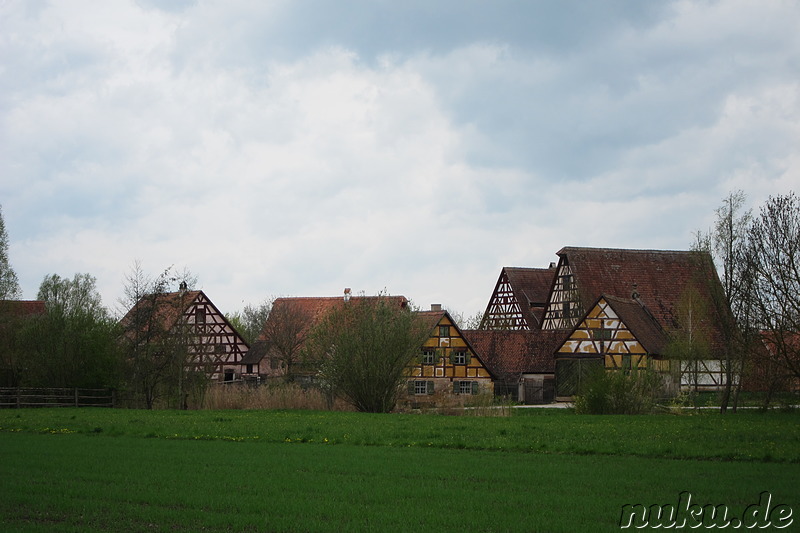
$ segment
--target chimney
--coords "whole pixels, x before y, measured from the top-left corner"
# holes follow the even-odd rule
[[[345,288],[344,291],[344,300],[345,302],[349,302],[351,298],[351,288]]]
[[[555,269],[557,265],[556,264],[555,262],[550,262],[549,267],[549,269]]]
[[[440,304],[431,304],[431,311],[439,312],[442,311],[442,305]]]

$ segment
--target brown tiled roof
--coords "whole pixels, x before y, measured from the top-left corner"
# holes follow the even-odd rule
[[[154,318],[160,325],[164,331],[170,331],[189,306],[202,294],[202,291],[194,290],[196,291],[184,291],[168,293],[164,293],[156,295],[154,304],[156,309]],[[150,304],[149,298],[153,295],[149,295],[140,299],[128,312],[122,319],[120,323],[126,329],[130,326],[136,311],[141,307]]]
[[[540,324],[556,270],[554,269],[511,267],[504,267],[503,271],[505,272],[521,310],[531,328],[536,327]]]
[[[444,316],[447,315],[451,322],[455,325],[455,321],[449,315],[445,310],[436,311],[433,310],[429,311],[417,311],[416,314],[421,317],[424,322],[432,329],[436,327]]]
[[[503,269],[506,273],[510,283],[515,291],[520,291],[521,293],[530,304],[535,305],[543,306],[547,301],[555,272],[555,269],[543,268],[503,267]]]
[[[310,317],[307,329],[311,328],[319,322],[329,312],[344,305],[345,301],[343,297],[284,297],[275,299],[272,304],[271,317],[275,310],[285,306],[292,306],[297,312]],[[400,308],[405,308],[408,304],[408,300],[403,296],[351,296],[350,302],[369,300],[385,299],[391,302],[395,302]],[[267,340],[264,332],[267,329],[266,324],[263,332],[259,335],[258,340]],[[274,313],[274,316],[279,316],[279,313]],[[269,323],[269,316],[267,320]]]
[[[555,369],[554,352],[565,337],[565,332],[560,330],[550,331],[537,330],[531,331],[489,330],[464,330],[462,333],[487,367],[497,376],[505,378],[525,373],[553,373]]]
[[[637,300],[619,298],[609,295],[603,295],[602,297],[619,317],[649,354],[662,355],[669,339],[666,334],[649,311]]]
[[[252,364],[254,365],[259,364],[262,359],[267,355],[268,349],[268,345],[266,341],[262,340],[258,340],[252,345],[242,359],[241,364],[245,365]]]
[[[712,285],[719,286],[719,280],[709,254],[704,252],[565,247],[557,253],[569,262],[585,310],[602,294],[628,299],[635,293],[660,324],[667,329],[675,327],[675,316],[678,302],[688,287],[693,286],[710,302]]]
[[[16,317],[22,317],[36,315],[41,315],[46,313],[46,302],[38,300],[2,300],[0,303],[0,312],[7,312]]]

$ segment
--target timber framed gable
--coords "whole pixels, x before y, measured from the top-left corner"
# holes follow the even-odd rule
[[[551,292],[545,311],[542,328],[546,330],[559,329],[570,329],[575,326],[579,318],[583,315],[583,311],[577,285],[573,271],[566,256],[562,256],[558,265]]]
[[[418,313],[431,324],[431,334],[420,348],[420,352],[408,369],[408,396],[431,395],[437,392],[451,393],[456,395],[477,394],[483,390],[491,390],[493,375],[464,336],[447,311],[424,311]]]

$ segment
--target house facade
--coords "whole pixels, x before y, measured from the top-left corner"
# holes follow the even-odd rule
[[[722,387],[724,374],[719,356],[726,350],[725,321],[730,319],[730,311],[713,302],[721,287],[709,254],[700,252],[567,247],[558,251],[559,262],[547,269],[503,268],[488,306],[481,329],[497,332],[491,335],[476,333],[473,342],[494,373],[505,376],[506,387],[534,377],[544,382],[551,374],[555,379],[557,397],[568,398],[576,393],[583,379],[596,367],[624,371],[647,368],[663,373],[666,390],[672,392],[701,383],[706,389]],[[670,341],[686,338],[705,348],[703,359],[694,358],[689,369],[669,352]],[[480,340],[480,336],[490,339],[505,330],[528,331],[532,338],[526,341]],[[541,298],[543,283],[549,283],[545,299]],[[549,358],[548,364],[532,364]],[[529,369],[518,366],[527,360]],[[514,368],[515,373],[500,369]]]
[[[166,346],[178,346],[185,351],[184,369],[188,372],[203,373],[210,381],[223,382],[232,382],[240,380],[244,369],[242,362],[249,349],[246,342],[203,291],[195,290],[144,296],[121,320],[127,339],[144,339],[148,342],[161,343]]]
[[[430,311],[421,311],[417,313],[430,327],[430,334],[421,347],[419,354],[408,368],[407,397],[415,403],[427,403],[427,397],[441,394],[458,396],[464,398],[484,393],[492,393],[493,375],[447,311],[435,305]]]

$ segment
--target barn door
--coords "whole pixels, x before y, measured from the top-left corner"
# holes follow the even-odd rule
[[[592,372],[595,372],[603,367],[603,360],[599,358],[582,358],[578,359],[558,359],[556,365],[556,389],[558,397],[566,397],[578,394],[583,383],[587,381]]]

